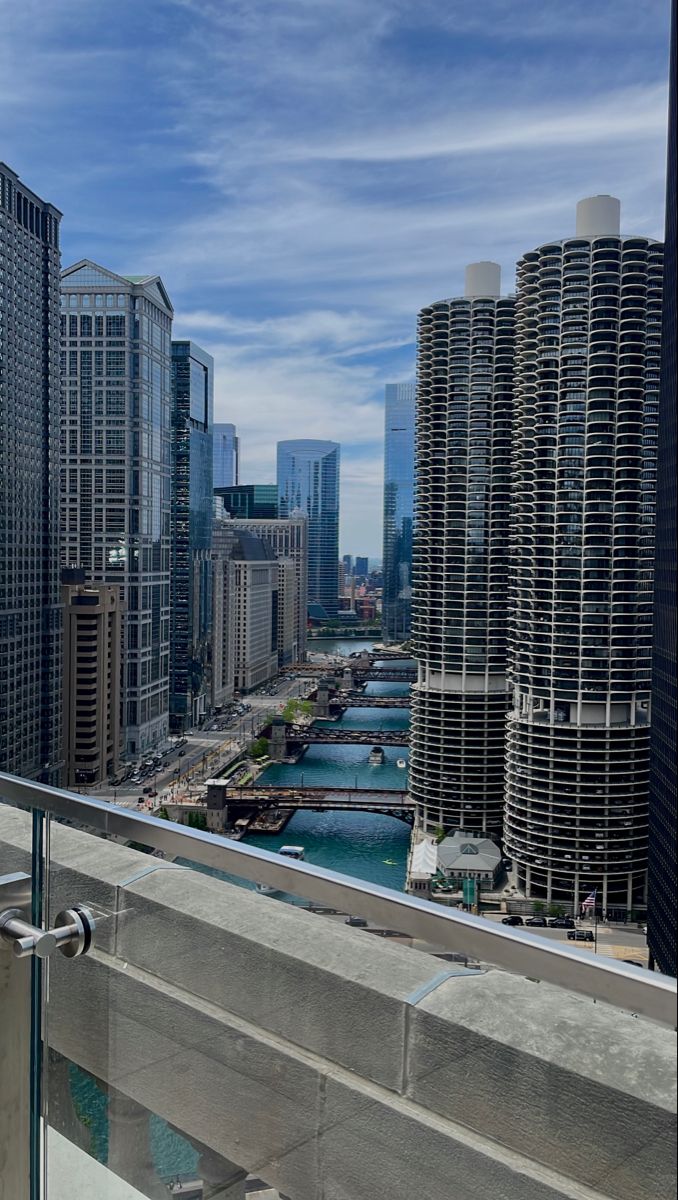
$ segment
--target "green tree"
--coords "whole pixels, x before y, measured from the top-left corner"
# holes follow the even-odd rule
[[[207,830],[207,824],[206,815],[201,812],[188,812],[187,825],[192,828],[203,830]]]
[[[543,914],[545,909],[545,903],[539,900],[535,900],[533,904],[533,913],[537,915]]]
[[[565,914],[565,908],[561,905],[551,903],[548,907],[547,914],[550,917],[563,917]]]
[[[269,746],[268,738],[260,737],[253,741],[248,748],[248,753],[251,758],[257,759],[262,758],[268,754]]]
[[[159,818],[165,820],[171,820],[169,813],[166,807],[162,806],[156,810],[155,809],[154,815]]]

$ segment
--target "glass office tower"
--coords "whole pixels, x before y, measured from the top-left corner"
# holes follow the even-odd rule
[[[414,499],[414,456],[416,393],[416,383],[412,382],[385,385],[385,430],[384,485],[382,626],[384,642],[401,642],[410,636],[412,581],[412,542]]]
[[[172,341],[171,517],[172,521],[170,663],[170,729],[177,734],[199,723],[206,714],[208,705],[211,628],[211,578],[213,434],[213,382],[214,366],[212,357],[190,340]]]
[[[677,727],[676,681],[676,549],[677,395],[678,358],[676,341],[677,289],[676,255],[677,251],[678,174],[678,4],[674,1],[672,11],[671,66],[666,214],[666,237],[660,394],[654,605],[652,713],[650,772],[648,914],[648,941],[652,958],[658,970],[675,976],[677,972],[677,877],[676,854],[677,803],[676,761]]]
[[[62,213],[27,188],[10,168],[0,162],[0,770],[57,784],[61,782],[61,726],[62,614],[59,578],[58,474],[59,464],[59,225]]]
[[[239,439],[236,433],[236,425],[229,423],[218,423],[213,425],[213,488],[222,488],[231,487],[239,483]]]
[[[506,672],[508,601],[508,555],[515,308],[514,298],[500,296],[500,267],[493,263],[476,263],[466,269],[465,296],[432,303],[420,312],[418,324],[416,464],[416,530],[414,547],[412,638],[419,676],[412,690],[412,724],[409,786],[417,805],[416,822],[421,829],[466,829],[497,839],[501,836],[504,793],[504,749],[508,691]]]
[[[280,517],[289,517],[299,510],[308,517],[308,604],[320,605],[328,618],[336,617],[338,610],[339,502],[340,446],[332,441],[301,440],[279,441],[277,448],[277,481]]]
[[[86,259],[66,269],[62,275],[62,461],[61,480],[63,560],[66,567],[83,567],[87,580],[122,585],[125,611],[125,668],[123,721],[127,753],[133,756],[163,741],[168,732],[169,701],[170,557],[170,384],[172,307],[159,275],[122,277]]]
[[[224,512],[240,519],[274,519],[278,517],[278,489],[276,484],[255,484],[221,488],[215,485],[214,494],[222,499]]]
[[[519,888],[531,897],[578,906],[595,889],[600,910],[631,909],[646,901],[651,635],[663,246],[650,238],[621,235],[619,200],[597,195],[578,203],[575,236],[547,242],[524,255],[518,264],[517,325],[510,574],[509,672],[514,697],[507,727],[505,850],[515,863]]]

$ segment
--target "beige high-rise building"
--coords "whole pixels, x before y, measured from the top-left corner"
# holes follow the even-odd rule
[[[257,537],[267,539],[280,562],[291,562],[294,567],[295,579],[293,640],[290,655],[289,636],[280,630],[278,636],[279,666],[305,661],[307,644],[308,574],[308,520],[304,514],[298,511],[292,513],[289,518],[267,519],[259,518],[247,519],[233,518],[233,526]]]
[[[102,782],[118,770],[121,752],[121,659],[123,603],[120,586],[86,582],[84,570],[72,569],[62,572],[62,599],[64,608],[63,737],[65,772],[65,786],[94,785]]]

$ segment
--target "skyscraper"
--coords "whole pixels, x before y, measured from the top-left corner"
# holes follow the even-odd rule
[[[517,329],[511,563],[510,677],[514,699],[508,722],[505,848],[517,866],[518,883],[528,896],[578,904],[595,889],[601,908],[630,908],[646,899],[648,761],[653,549],[662,281],[662,246],[651,238],[620,235],[620,202],[607,195],[579,202],[575,236],[544,243],[518,263]]]
[[[412,575],[412,542],[414,499],[414,457],[416,386],[414,382],[385,385],[385,425],[382,622],[384,642],[401,642],[409,637],[411,621]]]
[[[338,610],[338,566],[340,446],[332,441],[292,440],[277,443],[277,480],[280,517],[289,517],[299,510],[308,517],[308,599],[310,604],[320,605],[329,618],[335,617]]]
[[[307,644],[308,572],[308,520],[303,514],[299,513],[287,519],[264,519],[242,520],[234,517],[232,523],[234,528],[268,541],[281,564],[291,563],[294,571],[294,629],[292,645],[292,658],[286,661],[305,661]],[[282,656],[278,665],[287,665]]]
[[[500,268],[494,263],[476,263],[466,269],[465,297],[438,301],[421,310],[418,323],[416,473],[416,530],[414,546],[412,634],[419,675],[412,693],[412,726],[409,782],[420,828],[465,829],[499,837],[502,825],[504,736],[508,697],[506,674],[507,576],[511,458],[512,383],[515,324],[513,297],[500,298]]]
[[[123,718],[127,752],[134,755],[161,741],[168,733],[169,693],[170,575],[170,384],[172,307],[159,275],[124,277],[84,259],[62,273],[62,404],[63,410],[61,483],[63,559],[66,566],[84,568],[87,580],[121,585],[125,610],[125,665]]]
[[[278,499],[278,490],[276,484],[241,484],[233,487],[215,488],[215,496],[220,497],[223,504],[223,511],[236,519],[277,519],[279,510]]]
[[[27,188],[10,168],[0,162],[0,770],[58,784],[61,780],[61,723],[62,619],[59,578],[58,483],[59,450],[59,225],[62,213]]]
[[[236,425],[229,423],[216,423],[213,427],[213,488],[220,488],[231,487],[239,483],[239,439],[236,433]]]
[[[648,913],[648,939],[651,957],[659,970],[675,976],[677,972],[677,898],[676,835],[677,817],[676,749],[677,737],[676,676],[676,500],[677,444],[676,384],[678,364],[676,339],[677,295],[678,123],[678,2],[674,0],[672,10],[671,66],[666,214],[666,238],[660,395],[654,609],[652,715],[650,770]]]
[[[171,528],[172,532],[170,616],[170,727],[173,732],[181,732],[204,719],[208,707],[211,618],[211,542],[213,497],[212,480],[213,458],[212,434],[214,360],[191,340],[172,341],[171,492]]]

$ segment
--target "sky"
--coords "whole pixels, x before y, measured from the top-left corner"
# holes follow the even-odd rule
[[[621,197],[623,232],[663,236],[669,0],[346,0],[87,0],[0,0],[0,155],[30,187],[62,210],[63,266],[86,256],[119,273],[160,273],[175,306],[175,337],[191,336],[216,358],[215,418],[238,425],[243,482],[274,480],[276,440],[291,437],[333,438],[342,444],[342,553],[381,555],[384,384],[414,377],[416,313],[423,304],[462,292],[464,264],[488,257],[502,264],[504,291],[512,291],[519,254],[545,240],[572,234],[576,199],[603,191]]]

